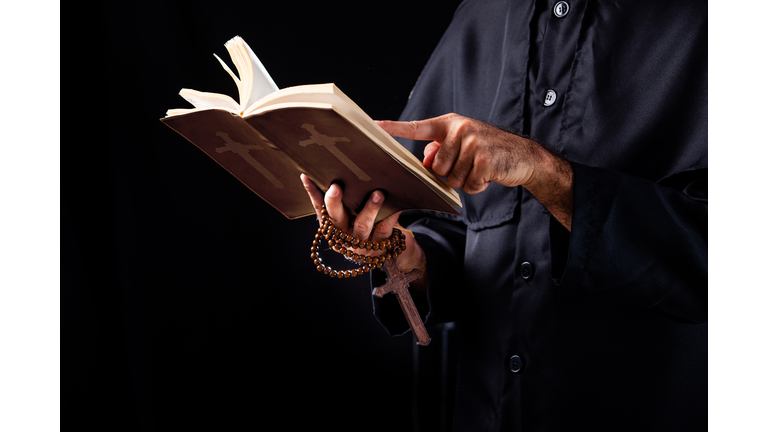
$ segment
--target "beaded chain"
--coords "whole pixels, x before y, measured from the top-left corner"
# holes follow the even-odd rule
[[[312,244],[311,255],[317,270],[332,277],[339,278],[356,277],[376,268],[381,268],[386,260],[395,259],[406,249],[405,234],[400,230],[394,227],[391,237],[379,242],[362,240],[342,231],[333,225],[331,221],[325,206],[321,210],[321,222]],[[335,251],[342,254],[348,260],[362,266],[352,270],[335,270],[324,264],[320,256],[319,247],[322,239],[326,240],[329,246]],[[370,256],[362,255],[352,252],[353,247],[373,251],[386,251],[386,253],[379,256]]]

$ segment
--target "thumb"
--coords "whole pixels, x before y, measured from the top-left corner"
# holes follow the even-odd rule
[[[393,229],[397,224],[400,215],[403,211],[400,211],[389,216],[383,220],[378,223],[375,228],[372,237],[372,241],[381,241],[389,238],[392,234]]]
[[[425,147],[424,152],[424,159],[422,163],[423,166],[428,169],[431,169],[434,159],[441,146],[438,142],[431,142]]]

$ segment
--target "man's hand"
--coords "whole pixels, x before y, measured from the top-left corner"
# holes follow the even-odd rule
[[[301,180],[312,202],[319,222],[322,218],[320,212],[324,203],[332,224],[343,231],[361,239],[376,241],[381,241],[390,237],[395,226],[399,227],[398,220],[400,212],[394,214],[374,225],[377,214],[384,202],[384,194],[379,191],[374,191],[363,209],[351,224],[348,216],[342,204],[342,191],[338,185],[333,184],[324,196],[319,188],[302,173]],[[413,237],[406,233],[406,250],[398,256],[397,263],[398,269],[406,273],[416,268],[420,269],[423,275],[418,284],[414,282],[411,286],[423,285],[426,281],[426,258],[423,251]],[[354,249],[355,253],[372,256],[381,255],[384,251],[370,251],[363,249]]]
[[[562,224],[570,231],[573,205],[573,174],[570,164],[549,152],[534,141],[496,128],[482,122],[455,114],[447,114],[439,117],[418,121],[404,122],[382,121],[376,123],[392,135],[417,140],[432,140],[424,149],[424,166],[445,177],[449,186],[462,189],[471,194],[482,192],[492,181],[508,187],[521,185],[530,191],[550,212]]]

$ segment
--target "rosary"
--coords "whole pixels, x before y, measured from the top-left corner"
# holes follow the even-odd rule
[[[405,234],[399,229],[393,227],[393,233],[389,238],[378,242],[363,240],[346,233],[334,226],[331,221],[325,206],[321,210],[321,222],[312,244],[311,251],[311,258],[317,270],[334,278],[346,278],[359,276],[372,270],[382,268],[388,275],[387,282],[383,285],[374,289],[373,295],[380,298],[385,294],[394,292],[417,341],[417,345],[429,345],[430,339],[408,290],[411,281],[421,278],[421,270],[415,269],[406,274],[399,270],[395,261],[406,248]],[[362,267],[350,270],[334,270],[329,266],[323,264],[320,254],[320,244],[322,239],[326,240],[328,244],[335,252],[340,253],[348,260]],[[362,255],[352,252],[353,248],[364,249],[368,251],[385,251],[380,256],[370,256]]]
[[[391,237],[379,242],[365,241],[344,232],[333,225],[324,205],[321,211],[321,223],[312,245],[311,256],[317,270],[334,278],[346,278],[359,276],[373,269],[382,267],[385,261],[397,258],[406,248],[405,236],[399,229],[394,228]],[[329,266],[323,264],[319,251],[320,241],[324,238],[334,251],[342,254],[349,261],[362,266],[351,270],[334,270]],[[354,253],[351,248],[358,248],[370,251],[386,251],[386,253],[378,256],[367,256]]]

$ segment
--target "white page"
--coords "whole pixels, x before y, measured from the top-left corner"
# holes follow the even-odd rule
[[[223,67],[235,81],[238,88],[240,87],[240,81],[238,78],[225,62],[218,56],[215,53],[213,54]]]
[[[253,83],[250,98],[243,109],[246,109],[263,97],[278,90],[278,88],[269,74],[261,62],[245,41],[243,43],[247,49],[253,66]]]
[[[182,89],[179,94],[194,106],[199,109],[208,109],[223,108],[235,112],[240,112],[239,105],[234,99],[229,96],[215,93],[201,92],[190,89]]]

